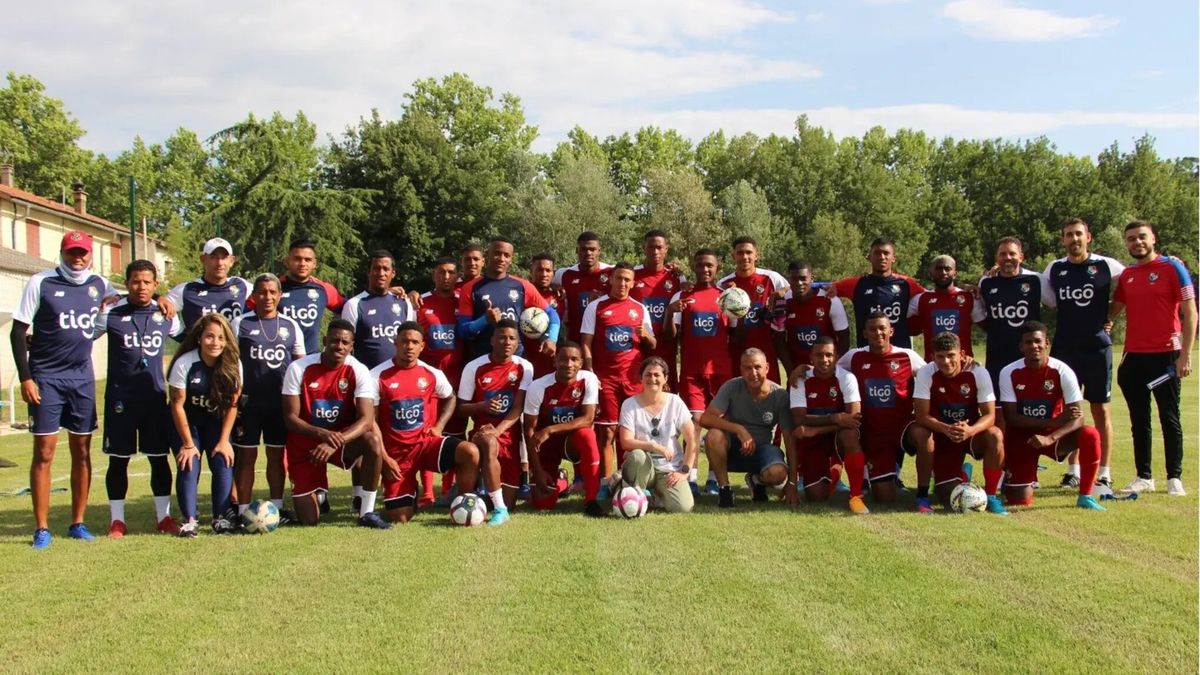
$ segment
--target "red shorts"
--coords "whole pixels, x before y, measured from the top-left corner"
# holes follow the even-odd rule
[[[624,381],[602,380],[599,395],[599,404],[594,424],[612,426],[618,425],[621,406],[625,400],[640,393],[643,385],[639,382],[635,384]]]
[[[720,386],[732,378],[732,374],[727,372],[716,372],[709,374],[683,374],[680,379],[680,396],[691,412],[703,412],[712,400]]]
[[[357,461],[348,464],[344,462],[343,451],[339,450],[329,457],[326,463],[313,463],[308,453],[320,443],[315,439],[289,435],[285,451],[286,466],[293,485],[293,498],[304,496],[319,490],[328,490],[327,465],[333,465],[344,470],[350,469]]]
[[[805,489],[830,480],[831,461],[841,459],[841,454],[837,439],[837,433],[833,433],[811,438],[802,439],[799,443],[802,482]]]
[[[912,422],[907,420],[904,424],[873,425],[868,422],[864,422],[861,433],[862,445],[868,469],[869,479],[873,481],[896,476],[896,469],[898,454],[909,449],[905,433]]]
[[[389,457],[396,460],[399,465],[400,475],[398,479],[391,480],[383,478],[385,508],[400,508],[412,505],[412,501],[415,497],[418,476],[421,471],[432,471],[438,473],[445,473],[454,467],[454,453],[460,440],[451,437],[430,435],[407,447],[390,447],[386,449]]]
[[[943,434],[934,433],[934,455],[933,478],[935,486],[953,482],[961,482],[962,468],[965,459],[968,454],[976,459],[981,459],[983,455],[982,450],[976,450],[975,441],[981,436],[977,434],[964,442],[957,443],[953,442]]]
[[[519,488],[522,469],[522,453],[523,441],[511,432],[500,437],[498,456],[501,475],[501,483],[504,487]]]
[[[1025,487],[1037,482],[1037,477],[1039,458],[1045,456],[1057,462],[1062,462],[1068,452],[1060,458],[1058,453],[1061,442],[1042,448],[1035,448],[1028,443],[1031,437],[1045,430],[1034,430],[1007,428],[1004,434],[1005,463],[1006,479],[1004,484],[1008,487]]]

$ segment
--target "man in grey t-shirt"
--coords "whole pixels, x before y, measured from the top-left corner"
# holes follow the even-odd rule
[[[755,501],[767,501],[767,485],[782,488],[787,481],[787,466],[784,453],[774,442],[776,428],[779,424],[787,432],[793,427],[787,390],[769,380],[766,355],[760,350],[752,348],[745,351],[740,360],[741,377],[736,377],[723,384],[701,417],[700,424],[710,430],[706,436],[707,457],[720,487],[718,505],[723,508],[734,507],[734,496],[728,478],[728,471],[746,472],[746,480]],[[791,433],[783,433],[785,444],[794,443]]]

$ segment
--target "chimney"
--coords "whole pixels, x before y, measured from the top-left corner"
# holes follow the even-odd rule
[[[9,187],[13,187],[13,164],[6,162],[0,165],[0,185]]]
[[[81,215],[86,214],[86,207],[87,195],[82,182],[77,181],[73,184],[74,196],[74,203],[75,211]]]

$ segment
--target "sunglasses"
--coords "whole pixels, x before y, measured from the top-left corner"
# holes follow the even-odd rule
[[[660,418],[656,417],[651,419],[651,424],[652,428],[650,432],[650,436],[657,439],[660,435],[659,424],[660,426]]]

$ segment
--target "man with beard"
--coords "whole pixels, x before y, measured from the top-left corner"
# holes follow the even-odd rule
[[[956,335],[959,339],[961,354],[969,357],[973,356],[971,340],[975,299],[971,291],[957,287],[955,283],[957,276],[956,260],[948,255],[938,255],[930,263],[929,274],[934,283],[933,291],[923,291],[913,296],[907,308],[907,317],[915,323],[913,333],[924,333],[924,359],[932,362],[934,351],[934,338],[945,331]]]

